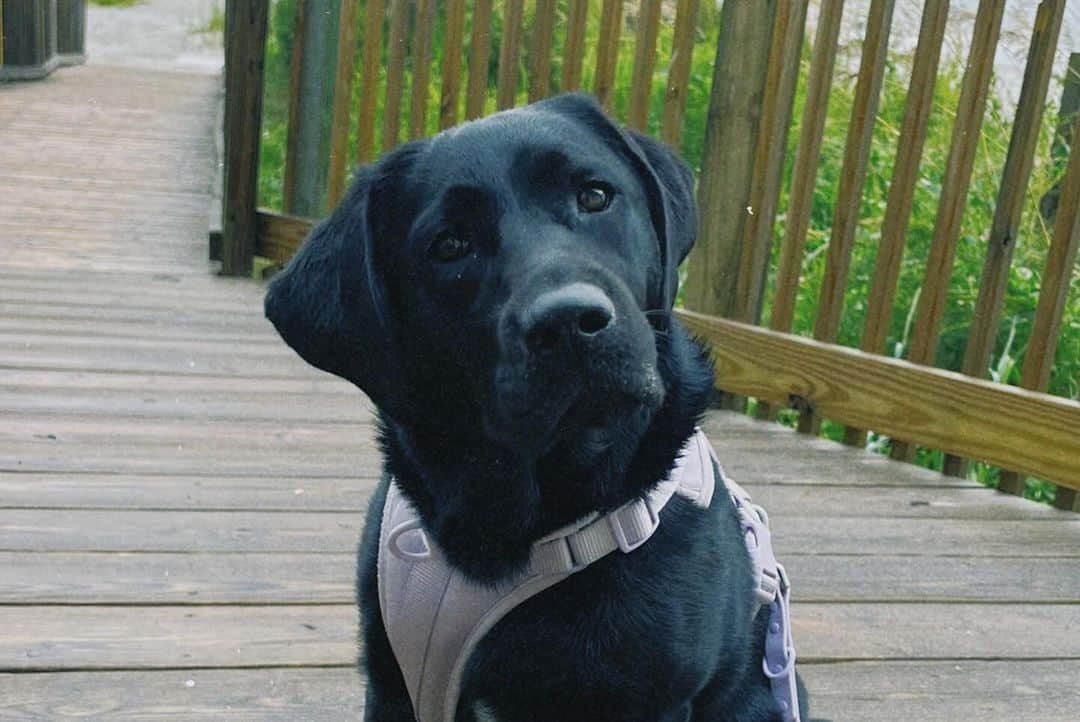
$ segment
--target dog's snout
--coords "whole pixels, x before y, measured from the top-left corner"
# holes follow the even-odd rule
[[[572,342],[597,336],[612,326],[615,320],[615,310],[611,299],[598,286],[582,283],[573,283],[557,289],[543,293],[524,311],[521,325],[527,347],[534,353],[542,353],[556,350],[566,341]]]

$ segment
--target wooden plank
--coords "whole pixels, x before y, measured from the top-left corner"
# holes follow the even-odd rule
[[[551,56],[553,46],[555,18],[557,4],[555,0],[537,0],[533,22],[533,36],[530,50],[531,56],[528,98],[529,102],[534,102],[548,96],[550,92]]]
[[[363,516],[354,512],[303,512],[64,510],[8,509],[0,518],[0,552],[97,552],[346,553],[355,549]],[[777,554],[853,555],[860,556],[905,555],[913,557],[968,556],[985,557],[1080,558],[1080,520],[1002,521],[908,518],[812,517],[771,515]],[[373,473],[357,464],[354,473]],[[351,456],[356,463],[367,457]]]
[[[0,607],[0,620],[9,631],[0,641],[0,670],[9,671],[103,670],[132,668],[157,669],[229,668],[259,666],[344,665],[355,661],[357,623],[355,605],[208,607],[144,607],[133,624],[131,610],[123,607]],[[1080,619],[1080,607],[1073,605],[1010,605],[1010,623],[1006,629],[985,604],[887,604],[864,605],[807,603],[798,605],[792,621],[803,663],[904,659],[1047,659],[1062,654],[1061,630],[1075,628]]]
[[[699,230],[697,242],[687,262],[688,273],[684,301],[687,308],[714,315],[729,316],[735,309],[735,279],[740,261],[742,233],[754,164],[754,157],[775,1],[723,4],[697,195],[699,214]]]
[[[435,21],[436,0],[417,0],[416,6],[413,60],[413,72],[411,92],[409,136],[414,141],[427,135],[427,113],[428,91],[432,53],[432,34]]]
[[[905,438],[950,452],[1021,470],[1072,487],[1080,487],[1080,438],[1072,431],[1080,426],[1080,403],[972,378],[907,362],[684,311],[679,314],[690,330],[710,342],[716,363],[717,380],[726,390],[784,405],[796,398],[818,413],[846,424],[875,429],[894,438]]]
[[[352,604],[355,596],[355,555],[351,553],[308,554],[268,553],[211,554],[46,552],[36,554],[0,552],[5,577],[0,584],[0,604],[140,605],[271,604]],[[1072,603],[1080,592],[1080,559],[944,557],[805,555],[794,553],[783,558],[795,588],[798,603],[878,603],[978,602],[999,604]]]
[[[823,665],[800,665],[800,673],[811,691],[812,711],[815,717],[839,720],[866,720],[874,722],[900,722],[912,719],[941,720],[979,720],[983,722],[1014,722],[1018,720],[1044,720],[1048,722],[1070,722],[1073,718],[1076,697],[1074,681],[1080,672],[1080,663],[1075,660],[1025,661],[999,661],[928,662],[922,661],[859,662]]]
[[[222,474],[207,476],[132,474],[60,474],[0,473],[1,508],[131,509],[135,510],[266,511],[364,511],[378,474],[362,477],[312,479],[299,481],[294,477],[239,477]],[[943,498],[938,492],[929,498],[939,500]],[[1043,504],[1035,509],[1055,510]]]
[[[682,134],[697,24],[697,19],[700,0],[677,0],[672,55],[668,69],[661,124],[661,138],[673,148],[679,147]]]
[[[439,125],[440,131],[458,124],[464,28],[465,8],[465,0],[446,0],[446,25],[443,46],[442,80]]]
[[[859,218],[871,147],[888,53],[888,44],[896,0],[873,0],[868,13],[867,26],[847,137],[832,229],[814,324],[814,338],[829,343],[836,341],[843,310],[843,300]],[[804,413],[799,422],[800,431],[816,435],[820,425],[820,417]]]
[[[78,672],[0,675],[0,693],[13,722],[101,715],[126,722],[148,722],[165,719],[174,722],[202,722],[227,710],[230,718],[266,722],[332,722],[363,717],[364,678],[351,668],[298,669]],[[1072,722],[1073,682],[1080,669],[1076,661],[913,661],[859,662],[819,665],[800,663],[800,671],[810,688],[814,718],[882,722],[901,722],[910,719],[977,719],[987,722],[1033,721]],[[116,690],[139,690],[119,699]]]
[[[770,329],[787,332],[791,329],[802,266],[805,245],[827,115],[827,106],[834,68],[844,0],[823,0],[821,7],[807,82],[806,97],[800,128],[800,136],[795,158],[786,214],[785,232],[780,253],[775,293],[770,318]]]
[[[1019,659],[1042,660],[1062,657],[1075,659],[1078,647],[1076,634],[1065,633],[1071,640],[1063,641],[1062,633],[1080,624],[1080,605],[1010,605],[1007,609],[1009,624],[1002,624],[999,608],[981,604],[807,604],[793,606],[793,628],[801,662],[805,663],[864,660],[915,659]]]
[[[281,263],[287,262],[305,240],[313,225],[310,219],[273,212],[268,209],[260,209],[256,214],[256,254]]]
[[[0,642],[0,671],[47,671],[66,670],[235,668],[239,667],[351,665],[356,659],[357,616],[355,604],[326,606],[162,607],[140,608],[136,614],[124,607],[0,607],[0,623],[6,631]]]
[[[72,719],[104,719],[127,722],[202,722],[214,718],[264,722],[339,722],[344,719],[363,719],[365,681],[352,665],[327,668],[241,669],[81,672],[0,674],[0,691],[6,720],[13,722]]]
[[[660,0],[641,0],[637,21],[637,28],[627,121],[628,125],[641,131],[646,130],[650,106],[652,81],[656,62],[656,46],[659,28],[661,5]]]
[[[749,212],[744,227],[740,265],[736,283],[735,318],[751,323],[759,323],[765,284],[772,245],[794,99],[798,78],[808,7],[802,0],[779,0],[776,10],[763,92],[762,117],[758,131],[749,201]]]
[[[997,337],[1008,281],[1008,271],[1019,234],[1019,228],[1042,125],[1043,114],[1064,13],[1064,0],[1043,0],[1038,9],[1023,82],[1002,177],[1006,180],[1000,187],[987,245],[987,252],[966,346],[962,372],[975,377],[985,378]],[[947,473],[963,476],[966,466],[961,457],[947,455],[944,465]]]
[[[382,32],[385,15],[385,0],[365,0],[364,33],[362,44],[360,88],[357,123],[356,158],[357,163],[367,163],[375,157],[375,123],[383,40]]]
[[[908,359],[914,363],[932,364],[934,360],[960,228],[966,203],[993,67],[993,61],[1000,33],[1004,7],[1002,3],[991,0],[981,0],[973,34],[973,40],[962,87],[939,204],[934,236],[927,261],[927,268],[917,307]],[[899,450],[894,456],[905,456]]]
[[[516,101],[519,78],[519,60],[524,0],[505,0],[502,35],[500,42],[497,95],[497,110],[503,110],[514,107]]]
[[[597,55],[594,76],[593,92],[599,102],[609,113],[612,109],[614,86],[619,52],[618,51],[622,28],[623,0],[603,0],[597,43]]]
[[[933,103],[934,89],[949,10],[949,0],[928,0],[924,8],[918,41],[885,212],[860,344],[861,349],[870,353],[883,353],[892,317],[893,306],[916,186],[919,180],[919,168]],[[864,446],[866,437],[866,430],[850,427],[845,432],[845,442],[855,446]]]
[[[296,0],[295,4],[292,27],[292,46],[290,54],[290,75],[288,95],[288,115],[282,191],[282,206],[286,212],[294,212],[293,204],[296,184],[296,168],[298,148],[298,131],[300,123],[300,104],[301,86],[306,30],[305,21],[307,0]]]
[[[348,163],[348,142],[356,44],[357,16],[357,0],[341,0],[339,12],[339,33],[338,37],[331,126],[330,151],[327,180],[327,208],[334,208],[344,193],[346,168]],[[362,98],[371,91],[366,81],[362,87]],[[361,162],[366,159],[358,155],[357,160]],[[364,118],[362,101],[361,124]],[[376,0],[368,6],[380,4]],[[367,40],[365,35],[365,53]]]
[[[582,89],[582,70],[585,38],[588,22],[588,0],[569,0],[567,12],[562,82],[561,88],[564,92]]]
[[[77,605],[150,605],[355,604],[355,554],[243,554],[57,553],[32,554],[0,552],[0,561],[6,573],[0,584],[0,605],[64,604]]]
[[[256,241],[255,215],[257,202],[260,129],[262,114],[262,92],[269,3],[265,0],[235,0],[226,6],[227,43],[226,50],[225,149],[222,272],[227,275],[246,275],[250,273]]]
[[[387,44],[386,89],[383,116],[383,128],[382,147],[384,152],[393,149],[398,143],[401,120],[401,106],[404,88],[404,71],[407,42],[408,7],[411,0],[390,0],[389,21],[389,34]]]
[[[472,27],[469,57],[469,73],[466,93],[465,120],[479,118],[483,113],[487,96],[489,63],[491,46],[491,24],[492,0],[476,0],[473,11]]]

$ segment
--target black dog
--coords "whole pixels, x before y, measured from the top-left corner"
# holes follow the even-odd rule
[[[705,354],[671,315],[679,265],[696,237],[691,173],[666,146],[613,124],[587,96],[566,95],[465,125],[402,147],[360,172],[345,199],[270,286],[265,310],[283,337],[306,361],[358,384],[379,408],[386,469],[420,513],[424,528],[454,567],[479,583],[497,583],[521,570],[536,539],[593,511],[608,512],[643,494],[665,477],[707,405],[713,374]],[[707,511],[677,497],[665,507],[657,534],[633,554],[613,554],[520,605],[487,634],[472,656],[462,685],[456,720],[542,721],[762,721],[782,719],[761,669],[765,614],[748,624],[754,604],[752,571],[734,506],[719,492]],[[362,613],[368,720],[413,720],[411,703],[380,616],[375,565],[386,480],[374,495],[359,556],[359,601]]]

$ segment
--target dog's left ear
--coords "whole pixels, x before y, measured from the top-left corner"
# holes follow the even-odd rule
[[[697,222],[694,201],[694,182],[691,170],[668,145],[646,135],[619,125],[605,114],[592,96],[574,93],[557,96],[535,104],[539,109],[556,112],[586,125],[633,164],[646,190],[650,206],[650,214],[659,242],[663,271],[658,301],[664,308],[671,309],[678,290],[678,266],[685,258],[696,240]]]

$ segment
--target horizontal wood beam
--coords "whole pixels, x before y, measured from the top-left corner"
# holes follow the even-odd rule
[[[256,255],[281,263],[287,262],[298,249],[314,225],[312,219],[272,212],[266,209],[259,209],[256,214]]]
[[[1065,399],[891,358],[686,311],[677,312],[690,331],[708,343],[716,361],[717,386],[736,394],[756,397],[772,404],[807,406],[823,417],[1007,468],[1080,489],[1080,403]]]

